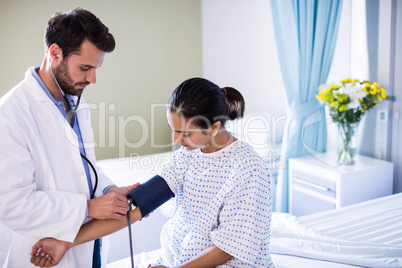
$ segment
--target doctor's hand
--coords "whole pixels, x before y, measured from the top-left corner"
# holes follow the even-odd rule
[[[32,247],[31,256],[31,261],[35,266],[46,267],[51,267],[57,265],[70,247],[71,243],[66,242],[62,241],[52,238],[45,238],[40,240]]]
[[[122,220],[126,219],[126,214],[129,209],[128,201],[126,197],[116,193],[112,192],[96,198],[88,200],[88,218],[99,219],[113,219]]]
[[[99,219],[110,219],[125,220],[127,212],[130,208],[126,196],[132,190],[139,186],[139,182],[135,184],[130,186],[124,187],[118,187],[114,186],[110,187],[106,194],[102,196],[92,199],[88,200],[88,218]]]

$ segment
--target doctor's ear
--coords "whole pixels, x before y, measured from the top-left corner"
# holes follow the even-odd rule
[[[60,47],[55,43],[51,45],[48,50],[49,56],[52,59],[61,59],[62,57],[62,51]]]

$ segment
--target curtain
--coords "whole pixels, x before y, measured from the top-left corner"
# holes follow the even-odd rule
[[[285,167],[279,170],[274,203],[275,211],[288,212],[288,159],[314,153],[318,158],[326,150],[326,133],[325,110],[315,97],[321,84],[326,82],[330,68],[336,43],[342,0],[271,0],[272,14],[279,60],[286,93],[287,105],[287,119],[281,154],[285,162]]]

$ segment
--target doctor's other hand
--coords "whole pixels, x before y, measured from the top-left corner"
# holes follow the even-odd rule
[[[70,247],[70,243],[62,241],[52,238],[45,238],[40,240],[32,247],[31,256],[31,261],[35,266],[46,267],[51,267],[57,265],[62,258]]]

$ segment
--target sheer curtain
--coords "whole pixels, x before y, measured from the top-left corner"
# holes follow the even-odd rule
[[[332,60],[337,36],[342,0],[325,1],[321,0],[271,0],[272,14],[277,45],[282,75],[285,87],[287,103],[287,123],[284,135],[281,155],[286,159],[286,166],[279,171],[275,199],[275,211],[288,212],[288,159],[316,152],[317,153],[324,152],[326,144],[326,134],[325,111],[315,98],[319,85],[326,83]]]

